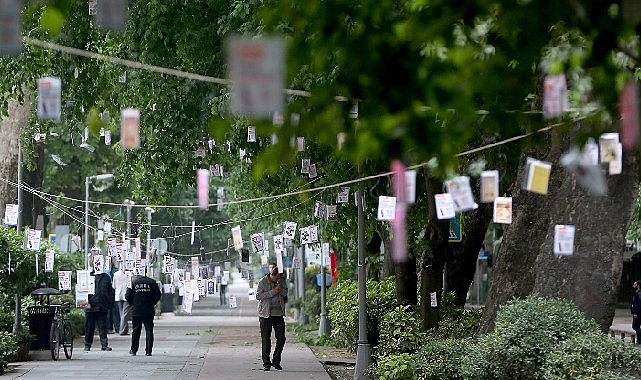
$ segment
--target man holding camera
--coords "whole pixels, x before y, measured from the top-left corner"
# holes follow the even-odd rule
[[[258,301],[258,311],[260,326],[262,346],[263,371],[270,371],[272,366],[277,370],[282,370],[281,364],[281,356],[285,342],[285,324],[284,320],[285,312],[285,300],[288,290],[284,278],[284,273],[279,273],[275,263],[270,264],[270,272],[259,281],[256,292],[256,298]],[[272,358],[270,361],[271,347],[271,335],[272,327],[276,338],[276,344]]]

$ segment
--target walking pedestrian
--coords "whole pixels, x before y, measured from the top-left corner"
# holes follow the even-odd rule
[[[117,330],[120,335],[129,335],[128,328],[128,323],[130,311],[130,305],[125,298],[127,290],[130,286],[130,279],[121,266],[121,267],[114,275],[113,282],[113,286],[115,290],[115,295],[116,309],[118,310],[119,316],[118,322],[113,324],[118,326]]]
[[[272,366],[278,370],[282,370],[281,361],[281,357],[285,342],[285,324],[284,320],[285,310],[285,304],[284,299],[287,295],[288,289],[284,280],[284,275],[279,273],[275,263],[270,265],[271,271],[259,281],[256,292],[256,299],[259,301],[257,310],[258,312],[261,336],[263,371],[269,371]],[[272,328],[276,339],[276,344],[272,358],[270,361],[271,347],[271,340]]]
[[[636,333],[636,345],[641,347],[641,280],[638,280],[633,283],[633,290],[631,298],[631,313],[633,317],[632,326],[633,329]]]
[[[93,342],[96,324],[98,328],[102,351],[110,351],[113,349],[108,346],[107,329],[107,313],[113,305],[114,294],[111,282],[109,277],[106,273],[95,274],[92,270],[91,275],[95,277],[95,287],[94,294],[88,295],[88,303],[85,309],[86,322],[85,325],[84,351],[90,351]]]
[[[154,325],[155,306],[161,297],[161,293],[158,284],[152,279],[144,275],[132,279],[132,287],[127,290],[125,298],[132,308],[132,337],[131,348],[128,354],[135,356],[139,347],[139,342],[143,324],[145,328],[146,339],[145,350],[146,356],[151,356],[154,339],[153,331]]]

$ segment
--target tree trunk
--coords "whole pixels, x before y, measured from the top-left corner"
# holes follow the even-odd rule
[[[389,228],[384,228],[378,231],[383,243],[383,259],[381,271],[381,277],[385,278],[395,274],[395,264],[392,259],[391,250],[391,234]]]
[[[408,260],[404,262],[395,263],[395,282],[398,301],[400,305],[416,305],[418,302],[418,297],[417,288],[418,280],[416,266],[417,262],[416,258],[417,254],[414,249],[413,245],[409,245]]]
[[[572,301],[590,318],[594,318],[604,332],[608,330],[614,316],[616,295],[622,269],[622,256],[625,246],[625,236],[636,202],[639,185],[639,169],[637,159],[632,153],[624,152],[623,174],[611,176],[607,175],[608,193],[602,197],[591,197],[577,183],[575,177],[557,163],[562,151],[562,146],[553,145],[551,150],[541,158],[553,163],[547,196],[527,192],[519,188],[513,195],[513,223],[507,227],[500,247],[495,255],[495,264],[481,329],[482,333],[493,329],[497,309],[514,297],[522,297],[534,293],[544,296],[565,298]],[[572,225],[576,226],[573,256],[556,258],[553,253],[554,225]],[[523,179],[524,156],[519,169],[518,184]]]
[[[0,155],[0,177],[11,181],[11,183],[0,181],[0,206],[3,210],[6,203],[17,203],[17,187],[13,184],[17,183],[18,149],[18,141],[21,131],[28,121],[31,107],[29,99],[25,97],[25,103],[19,103],[15,100],[8,100],[8,115],[4,118],[0,124]]]

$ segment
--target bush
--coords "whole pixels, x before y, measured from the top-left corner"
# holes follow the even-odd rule
[[[376,376],[379,380],[417,380],[416,371],[414,367],[414,360],[411,355],[405,353],[393,355],[383,358],[377,363],[375,372]]]
[[[77,308],[72,308],[67,316],[70,321],[74,335],[74,337],[81,336],[79,335],[84,335],[85,327],[85,314],[84,310]]]
[[[375,356],[382,356],[388,353],[413,353],[417,351],[423,341],[424,335],[421,331],[421,325],[419,316],[416,307],[407,305],[405,306],[399,306],[384,315],[380,329],[380,340],[379,344],[374,351]]]
[[[17,339],[15,335],[11,333],[3,331],[0,331],[0,373],[3,373],[9,362],[13,358],[15,354],[18,350],[18,343]]]
[[[302,304],[302,309],[304,313],[315,321],[319,318],[321,306],[321,297],[320,293],[318,293],[313,289],[309,289],[305,291],[305,298]]]
[[[413,357],[415,370],[414,378],[422,380],[490,380],[489,365],[486,352],[481,345],[476,344],[475,340],[466,340],[460,339],[449,338],[445,339],[428,341]]]
[[[12,332],[14,322],[14,318],[13,314],[8,312],[0,311],[0,331],[8,332]]]

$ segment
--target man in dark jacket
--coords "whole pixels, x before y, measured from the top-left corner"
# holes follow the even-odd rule
[[[631,300],[631,312],[633,316],[632,327],[636,333],[636,345],[641,347],[641,285],[641,281],[638,280],[633,283],[633,290]]]
[[[94,335],[96,324],[98,327],[102,351],[110,351],[113,349],[108,346],[107,329],[107,313],[113,306],[114,298],[114,294],[110,278],[107,274],[103,273],[95,275],[95,293],[88,296],[88,304],[85,310],[86,319],[84,340],[85,346],[84,350],[89,351],[93,342]]]
[[[131,347],[129,354],[135,356],[139,347],[139,341],[143,324],[144,324],[146,336],[146,344],[145,348],[146,356],[152,356],[152,351],[154,338],[153,333],[155,309],[156,303],[160,300],[161,296],[160,290],[158,284],[152,279],[145,276],[139,276],[132,280],[132,287],[128,289],[125,297],[127,302],[131,305],[132,311],[132,340]]]

